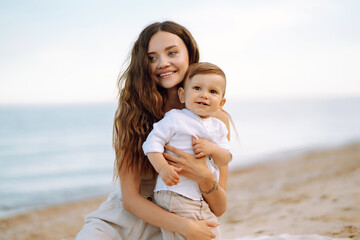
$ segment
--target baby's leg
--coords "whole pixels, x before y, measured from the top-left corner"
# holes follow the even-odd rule
[[[182,196],[176,193],[169,191],[161,191],[154,194],[155,203],[161,207],[180,216],[190,219],[197,220],[205,220],[210,221],[217,222],[217,218],[210,210],[208,204],[204,201],[196,201]],[[177,233],[174,233],[164,229],[161,229],[163,234],[163,240],[181,240],[185,239],[183,236]],[[216,234],[216,240],[220,240],[221,238],[220,231],[220,227],[210,229]]]
[[[170,191],[160,191],[154,193],[154,202],[159,206],[166,210],[170,211],[171,212],[170,210],[174,204],[174,193]],[[161,229],[163,240],[187,240],[182,235],[178,233],[172,232],[168,230],[161,228]]]

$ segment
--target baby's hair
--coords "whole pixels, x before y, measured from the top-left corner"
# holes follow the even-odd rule
[[[198,62],[200,63],[195,63],[190,65],[188,68],[186,73],[184,77],[184,81],[182,82],[182,86],[184,86],[186,81],[189,80],[191,80],[195,75],[202,74],[214,74],[222,76],[224,78],[225,82],[224,94],[225,94],[226,86],[226,76],[223,70],[216,65],[208,62]]]
[[[219,75],[223,77],[225,81],[225,86],[223,96],[225,95],[226,85],[226,76],[224,72],[221,68],[214,64],[207,62],[200,62],[198,63],[194,63],[189,66],[186,73],[185,72],[184,80],[180,83],[182,88],[183,87],[184,87],[186,81],[191,80],[195,75],[202,74],[214,74]],[[238,133],[234,123],[229,113],[223,109],[222,110],[228,115],[231,125],[232,125],[236,135],[238,138]]]

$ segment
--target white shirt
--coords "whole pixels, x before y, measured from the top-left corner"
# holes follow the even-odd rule
[[[153,125],[153,129],[148,136],[142,147],[145,154],[152,152],[164,153],[164,145],[168,144],[185,152],[194,154],[192,143],[192,136],[197,136],[214,143],[227,150],[231,153],[231,147],[227,137],[228,132],[225,124],[221,121],[212,117],[204,118],[204,119],[186,109],[179,110],[173,109],[165,114],[164,118]],[[177,193],[194,200],[198,201],[202,199],[202,195],[197,182],[184,177],[180,175],[180,183],[173,186],[167,186],[162,180],[160,176],[158,176],[157,183],[154,191],[169,190]],[[219,170],[217,166],[211,158],[207,157],[206,160],[207,165],[214,175],[217,180],[219,179]],[[176,155],[170,152],[168,153]]]

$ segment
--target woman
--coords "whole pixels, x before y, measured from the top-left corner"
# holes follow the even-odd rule
[[[111,194],[98,210],[87,216],[85,226],[78,235],[76,239],[162,239],[159,227],[175,232],[181,233],[186,239],[210,239],[215,237],[209,227],[218,226],[215,222],[195,221],[180,217],[161,208],[152,202],[155,171],[142,152],[142,145],[151,129],[153,124],[161,119],[166,111],[176,108],[180,109],[184,107],[179,101],[177,93],[177,86],[182,80],[189,65],[199,61],[199,52],[195,41],[189,31],[177,23],[167,21],[149,25],[140,34],[132,49],[130,64],[119,80],[120,97],[114,121],[113,142],[116,154],[115,169],[115,177],[120,179],[121,190]],[[169,163],[181,169],[180,174],[196,181],[199,185],[201,190],[209,193],[203,195],[213,213],[218,216],[226,210],[226,196],[225,192],[228,172],[227,166],[220,169],[219,187],[214,188],[215,178],[206,166],[205,159],[198,160],[192,155],[182,152],[168,145],[166,148],[180,157],[176,157],[168,154],[163,154]],[[223,111],[219,111],[216,116],[228,126],[228,116]]]

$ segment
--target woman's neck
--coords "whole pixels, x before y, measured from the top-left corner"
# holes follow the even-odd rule
[[[168,93],[167,100],[165,107],[165,112],[166,112],[172,109],[180,109],[184,108],[184,104],[180,102],[178,95],[178,91],[177,87],[173,87],[175,88],[167,89],[167,95]]]

